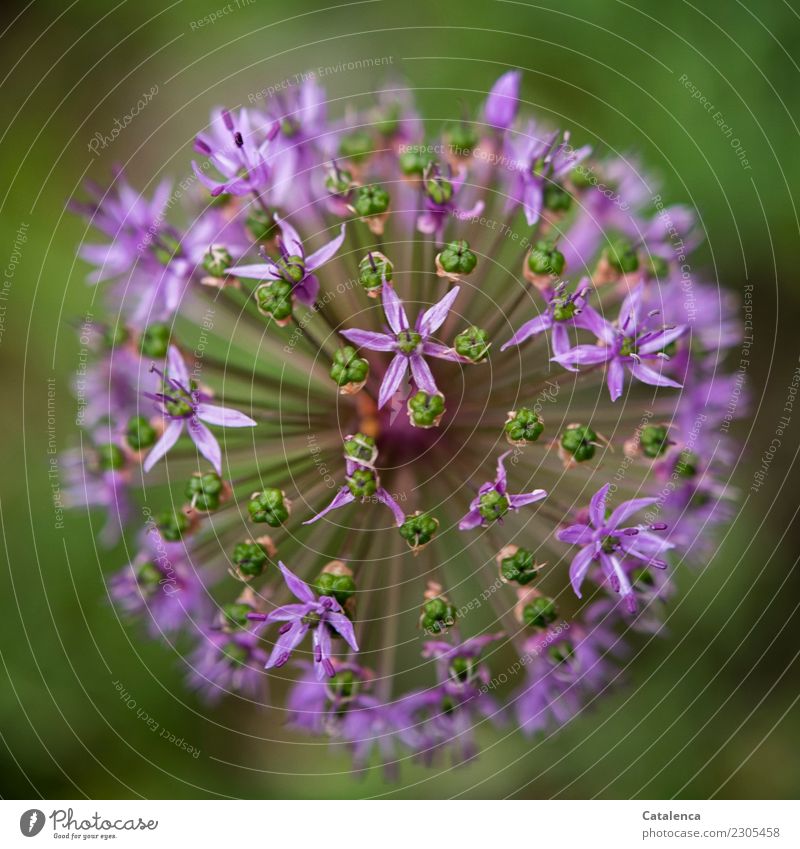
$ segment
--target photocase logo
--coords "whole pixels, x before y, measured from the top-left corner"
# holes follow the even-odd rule
[[[36,836],[43,829],[45,822],[45,815],[40,809],[31,809],[24,812],[20,818],[20,829],[22,834],[28,837]]]

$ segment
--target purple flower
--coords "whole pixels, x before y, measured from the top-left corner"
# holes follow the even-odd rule
[[[518,70],[511,70],[500,76],[493,85],[483,105],[483,119],[485,123],[499,130],[506,130],[510,128],[516,117],[519,106],[519,92],[522,73]]]
[[[589,145],[576,150],[569,143],[570,134],[566,131],[562,136],[557,130],[542,137],[538,136],[535,124],[531,121],[526,132],[507,139],[516,177],[509,194],[509,204],[512,208],[522,204],[527,222],[532,226],[538,222],[543,208],[545,189],[563,178],[591,153]]]
[[[203,423],[226,427],[242,427],[255,426],[257,422],[242,413],[228,408],[207,403],[211,396],[199,390],[191,379],[182,356],[176,346],[170,346],[167,359],[167,372],[163,373],[153,365],[152,370],[161,375],[163,384],[161,392],[144,394],[156,401],[166,423],[164,432],[149,453],[143,465],[144,471],[149,472],[158,461],[174,446],[185,427],[200,453],[212,464],[217,473],[221,474],[221,451],[217,439]]]
[[[628,295],[622,303],[617,323],[613,325],[593,311],[586,313],[591,323],[590,327],[602,344],[598,345],[581,344],[554,356],[553,360],[568,368],[576,370],[579,365],[607,364],[606,380],[611,399],[615,401],[622,395],[625,368],[639,381],[653,386],[681,388],[680,384],[650,367],[645,362],[667,361],[669,357],[663,350],[686,332],[686,326],[662,326],[654,330],[648,326],[648,320],[654,316],[651,312],[642,318],[642,303],[643,287],[639,284]]]
[[[555,289],[547,288],[541,293],[547,302],[546,310],[535,318],[525,322],[509,340],[501,347],[501,351],[520,344],[530,338],[547,330],[551,331],[552,350],[556,356],[566,353],[570,349],[568,328],[581,328],[591,330],[595,323],[596,313],[588,306],[586,295],[589,290],[588,280],[584,279],[573,293],[565,293],[563,284],[559,284]]]
[[[392,512],[397,526],[402,525],[405,519],[405,513],[388,491],[380,485],[380,480],[375,469],[371,466],[362,465],[347,457],[346,462],[346,484],[342,486],[329,505],[310,519],[302,523],[305,525],[312,524],[330,512],[360,499],[362,503],[373,500],[386,505]]]
[[[209,189],[214,197],[224,193],[239,196],[260,192],[269,185],[271,174],[266,157],[267,151],[279,128],[278,124],[272,124],[267,131],[253,129],[248,111],[242,109],[235,118],[227,109],[221,109],[212,118],[208,133],[197,134],[194,147],[196,151],[206,156],[210,162],[225,179],[218,181],[207,176],[205,170],[192,161],[193,170],[200,181]]]
[[[626,571],[622,564],[622,559],[629,558],[641,561],[644,565],[663,569],[668,565],[659,556],[674,546],[651,531],[666,530],[666,525],[658,524],[649,526],[619,527],[636,512],[657,502],[655,497],[633,499],[622,503],[606,519],[606,501],[611,485],[606,483],[591,499],[589,510],[589,524],[576,523],[557,532],[557,538],[564,542],[582,547],[571,563],[569,572],[572,585],[577,597],[582,598],[580,589],[583,581],[593,563],[599,565],[615,592],[619,592],[632,613],[636,608],[636,598]]]
[[[546,490],[538,489],[526,494],[512,495],[507,494],[507,478],[504,464],[505,458],[513,451],[507,451],[498,458],[496,477],[494,481],[484,483],[480,488],[477,495],[470,504],[470,510],[461,520],[459,524],[459,530],[469,530],[496,520],[502,521],[503,516],[510,510],[518,511],[520,507],[537,502],[545,498],[547,494]]]
[[[341,331],[344,338],[367,350],[392,352],[396,353],[384,375],[379,391],[378,408],[382,408],[397,391],[409,368],[417,388],[429,394],[438,394],[438,389],[425,357],[426,356],[461,362],[466,361],[453,350],[432,340],[433,333],[440,328],[447,318],[452,305],[461,288],[456,286],[434,305],[419,314],[413,331],[403,305],[392,286],[384,282],[382,290],[382,303],[387,322],[392,334],[353,329]]]
[[[277,608],[268,614],[253,613],[248,615],[253,621],[284,622],[266,665],[267,669],[280,667],[287,663],[293,651],[303,639],[309,630],[313,628],[314,662],[318,678],[334,676],[335,670],[332,661],[331,641],[334,634],[340,635],[354,651],[358,651],[353,625],[336,600],[329,596],[318,597],[309,586],[290,571],[280,560],[278,565],[284,577],[286,585],[301,603],[293,603]]]
[[[467,221],[479,215],[483,211],[484,203],[481,199],[473,203],[471,207],[458,206],[458,197],[464,188],[467,172],[461,168],[455,176],[443,177],[438,173],[438,165],[427,170],[424,177],[425,185],[432,187],[424,193],[423,210],[417,219],[417,230],[428,235],[434,235],[437,243],[442,244],[444,230],[448,221],[453,216],[463,221]]]
[[[479,662],[479,657],[485,647],[491,643],[503,638],[504,634],[500,633],[488,634],[470,638],[457,645],[442,641],[429,641],[425,643],[422,652],[422,657],[435,659],[437,667],[437,678],[447,692],[453,695],[477,694],[478,689],[489,682],[490,678],[488,668]]]
[[[143,534],[141,548],[133,560],[110,578],[110,597],[128,614],[149,618],[148,629],[153,636],[173,633],[183,626],[209,615],[208,595],[202,579],[183,545],[166,543],[156,529],[152,528]]]
[[[258,635],[247,631],[234,634],[217,631],[210,631],[202,634],[202,640],[190,659],[189,686],[198,691],[208,703],[213,704],[220,700],[222,696],[235,692],[252,699],[256,697],[260,688],[265,682],[264,666],[268,655],[257,645]]]
[[[292,294],[302,303],[309,306],[313,305],[319,290],[319,280],[313,272],[329,261],[336,253],[343,243],[345,236],[345,227],[343,223],[339,235],[310,255],[306,256],[303,244],[296,230],[285,220],[275,215],[275,219],[281,230],[279,245],[281,256],[278,260],[249,265],[237,266],[230,269],[230,273],[239,277],[269,281],[284,280],[292,284]]]

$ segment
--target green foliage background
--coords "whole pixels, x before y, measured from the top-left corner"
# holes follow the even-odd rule
[[[643,160],[664,178],[665,199],[695,204],[710,238],[700,254],[710,276],[735,291],[754,284],[753,414],[737,428],[748,446],[737,476],[745,493],[774,432],[798,357],[796,265],[798,222],[794,196],[800,177],[798,146],[800,16],[790,2],[553,0],[538,2],[375,0],[343,4],[242,0],[212,26],[191,26],[223,2],[37,2],[10,5],[3,45],[2,174],[3,267],[21,223],[28,236],[10,288],[2,344],[2,520],[4,569],[0,572],[2,683],[0,687],[0,793],[6,797],[228,796],[593,797],[793,797],[800,786],[797,639],[796,452],[799,421],[791,421],[763,488],[727,532],[718,555],[699,573],[680,577],[684,593],[670,621],[671,638],[646,647],[632,668],[628,686],[555,736],[529,745],[518,736],[485,735],[483,756],[465,769],[403,767],[401,784],[386,784],[377,770],[358,783],[348,773],[348,760],[283,731],[271,716],[232,703],[206,713],[182,687],[173,652],[120,625],[105,600],[104,576],[119,565],[119,555],[97,555],[85,515],[68,517],[64,530],[54,528],[47,450],[51,436],[62,449],[76,437],[68,377],[77,364],[77,347],[69,322],[89,309],[92,297],[74,253],[85,226],[64,208],[84,177],[106,180],[113,162],[123,162],[135,183],[150,181],[158,167],[181,178],[187,173],[192,136],[215,104],[239,105],[252,92],[309,68],[380,56],[417,86],[428,116],[445,119],[477,104],[495,77],[509,65],[525,69],[524,98],[559,124],[573,128],[575,139],[621,152],[640,151]],[[86,149],[92,134],[109,130],[155,82],[159,94],[106,151],[96,158]],[[197,759],[155,734],[120,700],[113,682],[119,679],[149,716],[202,752]],[[324,80],[334,97],[375,89],[377,72],[344,71]],[[682,75],[702,92],[747,151],[747,171],[713,117],[681,81]],[[48,433],[48,379],[54,379],[54,432]]]

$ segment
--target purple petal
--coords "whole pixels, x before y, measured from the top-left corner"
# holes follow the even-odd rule
[[[259,263],[232,267],[228,271],[229,274],[248,279],[255,279],[272,281],[280,279],[280,276],[272,263]]]
[[[295,619],[300,619],[309,613],[309,607],[308,603],[290,603],[279,607],[270,612],[265,619],[270,622],[280,622],[291,621]]]
[[[394,289],[390,284],[384,283],[382,289],[382,301],[385,314],[390,327],[395,334],[399,334],[403,330],[409,328],[409,322],[402,303]]]
[[[201,403],[196,406],[196,413],[198,417],[209,424],[225,427],[241,427],[256,426],[257,422],[241,412],[221,406],[204,403]]]
[[[556,535],[559,540],[566,543],[576,545],[586,545],[591,543],[594,538],[594,531],[587,525],[578,523],[558,531]]]
[[[144,472],[149,472],[153,467],[169,450],[177,441],[180,436],[183,429],[184,419],[174,419],[169,421],[163,433],[158,441],[149,452],[143,464]]]
[[[543,191],[541,182],[537,180],[528,184],[525,189],[523,195],[523,205],[527,223],[531,226],[535,225],[540,218],[543,201]]]
[[[297,301],[307,306],[313,306],[319,292],[320,284],[316,275],[312,274],[307,274],[301,282],[293,286],[292,293]]]
[[[218,441],[211,431],[194,416],[187,421],[188,428],[188,432],[200,453],[210,462],[218,474],[222,474],[221,463],[221,450]]]
[[[569,570],[569,575],[572,586],[578,598],[582,598],[582,594],[580,590],[582,583],[585,578],[593,559],[595,553],[594,546],[589,546],[578,552],[571,562]]]
[[[608,494],[610,490],[610,484],[604,484],[593,496],[590,502],[589,513],[590,520],[595,529],[600,530],[606,526],[606,502]]]
[[[355,497],[350,491],[348,487],[344,486],[338,492],[328,506],[311,518],[302,524],[307,525],[312,524],[330,512],[354,501]]]
[[[359,651],[352,622],[345,614],[340,612],[331,611],[326,614],[325,619],[345,640],[354,651]]]
[[[341,246],[345,238],[345,224],[342,224],[340,234],[325,245],[307,257],[305,264],[308,270],[312,271],[318,268],[331,259],[337,252]]]
[[[281,230],[281,236],[289,254],[299,256],[304,258],[305,256],[303,245],[298,233],[294,228],[287,220],[275,215],[274,217]]]
[[[478,508],[471,510],[459,521],[459,530],[469,530],[481,525],[483,520]]]
[[[278,566],[284,577],[285,582],[287,586],[294,595],[302,601],[307,603],[310,602],[314,603],[318,600],[315,594],[308,585],[288,569],[283,562],[278,561]]]
[[[324,623],[322,623],[313,631],[314,663],[317,679],[320,680],[329,675],[331,678],[335,672],[330,662],[331,652],[331,636],[329,631]]]
[[[391,351],[395,350],[396,340],[387,334],[356,329],[341,331],[341,335],[358,346],[369,350],[378,351]]]
[[[521,71],[511,70],[500,76],[493,86],[483,106],[483,118],[486,123],[498,129],[507,130],[515,120],[519,104],[519,90],[521,78]]]
[[[570,347],[570,340],[567,328],[563,322],[554,322],[551,331],[551,344],[554,357],[562,355],[568,351]]]
[[[168,353],[167,364],[167,372],[169,379],[175,381],[188,391],[190,383],[188,371],[184,360],[180,352],[176,346],[170,345]]]
[[[638,511],[657,502],[659,498],[642,498],[625,501],[621,504],[613,511],[605,526],[610,530],[615,530],[624,522]]]
[[[509,496],[509,504],[512,509],[518,509],[529,504],[534,503],[546,498],[547,492],[542,489],[538,489],[528,493]]]
[[[546,313],[524,323],[508,341],[499,349],[503,351],[512,346],[518,345],[525,341],[532,336],[540,333],[548,329],[553,325],[553,321],[549,313]]]
[[[662,375],[640,362],[634,362],[629,365],[631,373],[635,378],[644,383],[655,386],[678,388],[682,388],[680,384]]]
[[[624,597],[632,595],[632,588],[627,574],[616,556],[607,554],[601,551],[600,558],[603,571],[610,580],[617,591]]]
[[[422,353],[425,355],[456,362],[471,362],[469,358],[461,356],[452,348],[436,342],[426,340],[422,346]]]
[[[409,357],[412,376],[418,388],[429,394],[436,394],[438,390],[432,373],[424,357],[417,353]]]
[[[620,397],[623,391],[624,381],[624,369],[622,363],[618,358],[614,358],[609,362],[607,371],[606,380],[611,401],[614,402]]]
[[[627,336],[634,335],[640,320],[641,305],[643,290],[642,285],[637,285],[628,294],[621,305],[618,320],[618,325],[622,333]]]
[[[405,515],[403,510],[385,488],[381,487],[376,491],[376,499],[390,508],[393,513],[397,527],[401,526],[405,520]]]
[[[293,623],[289,629],[280,635],[276,641],[265,667],[267,669],[283,666],[288,660],[295,647],[301,642],[308,630],[309,626],[300,620]]]
[[[592,365],[605,362],[613,356],[613,352],[610,348],[602,346],[582,344],[574,347],[560,355],[550,358],[555,361],[564,366],[574,365]]]
[[[405,355],[397,354],[390,363],[384,376],[380,387],[378,403],[378,408],[381,409],[392,397],[398,389],[406,373],[408,365],[408,359]]]
[[[687,325],[681,325],[676,327],[662,331],[638,346],[638,353],[642,355],[653,354],[662,351],[665,347],[685,334],[688,329]]]
[[[494,483],[494,488],[501,494],[505,494],[507,487],[507,477],[504,463],[505,459],[513,452],[510,450],[499,456],[496,469],[496,477]]]
[[[435,304],[426,310],[423,314],[419,323],[419,332],[425,337],[434,333],[439,329],[446,319],[454,301],[458,295],[460,287],[456,286]]]
[[[574,321],[577,326],[590,331],[601,341],[607,344],[611,344],[616,338],[618,334],[615,328],[606,320],[591,306],[585,305],[582,309],[579,315],[575,317]]]

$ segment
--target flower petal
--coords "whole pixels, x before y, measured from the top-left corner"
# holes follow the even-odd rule
[[[188,371],[184,360],[178,348],[174,345],[170,345],[168,353],[167,364],[167,375],[169,379],[176,382],[184,389],[189,390],[190,381]]]
[[[579,545],[586,545],[592,542],[594,537],[593,529],[584,524],[577,523],[562,529],[558,531],[556,535],[557,539],[568,544]]]
[[[614,358],[608,364],[606,377],[606,381],[611,401],[614,402],[621,396],[624,386],[624,369],[622,363],[618,358]]]
[[[389,283],[384,282],[382,289],[382,302],[387,321],[392,331],[396,334],[409,327],[408,319],[402,303],[394,289]]]
[[[519,104],[519,91],[521,79],[521,72],[517,70],[511,70],[500,76],[494,84],[483,106],[483,120],[489,125],[501,130],[507,130],[515,120]]]
[[[296,255],[304,258],[305,256],[302,240],[300,239],[299,235],[292,225],[287,220],[280,217],[277,214],[273,217],[280,228],[283,241],[289,255]]]
[[[507,487],[507,476],[504,464],[505,459],[513,452],[510,449],[498,457],[496,471],[496,477],[494,483],[494,488],[501,494],[505,494]]]
[[[331,611],[326,614],[325,619],[345,640],[354,651],[359,651],[352,621],[342,612]]]
[[[384,376],[380,387],[378,403],[378,408],[381,409],[392,397],[398,389],[406,373],[408,365],[408,358],[401,354],[396,354],[390,363]]]
[[[144,472],[149,472],[154,466],[170,449],[177,441],[180,436],[183,429],[184,419],[174,419],[169,421],[163,433],[158,441],[149,452],[143,464],[143,468]]]
[[[660,387],[683,388],[680,384],[669,378],[663,376],[657,372],[640,362],[634,362],[628,365],[633,376],[640,381],[647,384]]]
[[[385,488],[381,487],[376,490],[376,499],[390,508],[393,513],[395,521],[398,527],[402,525],[405,520],[405,515],[403,510]]]
[[[280,279],[280,276],[272,263],[259,263],[250,265],[235,266],[227,270],[229,274],[248,279],[254,279],[274,281]]]
[[[469,530],[481,525],[483,520],[478,509],[471,509],[460,521],[459,524],[459,530]]]
[[[582,598],[581,587],[592,562],[595,552],[595,546],[588,546],[579,551],[573,559],[570,565],[569,571],[569,575],[572,586],[578,598]]]
[[[337,252],[341,246],[345,238],[345,224],[341,224],[340,234],[329,242],[307,257],[305,264],[307,270],[312,271],[318,268],[331,259]]]
[[[518,345],[525,341],[532,336],[540,333],[551,327],[553,323],[552,319],[549,313],[545,313],[522,324],[513,336],[499,349],[504,352],[509,347]]]
[[[446,320],[453,303],[458,295],[460,290],[460,286],[456,286],[443,297],[435,304],[426,310],[422,315],[419,324],[419,332],[426,337],[436,332]]]
[[[221,463],[221,450],[218,442],[216,438],[208,428],[195,416],[187,420],[187,427],[189,435],[202,455],[210,462],[220,476],[222,472]]]
[[[198,417],[209,424],[225,427],[241,427],[256,426],[257,422],[241,412],[221,406],[204,403],[201,403],[196,406],[196,413]]]
[[[357,329],[341,330],[341,335],[349,341],[360,347],[375,351],[394,351],[396,344],[396,340],[387,334]]]
[[[417,353],[413,355],[409,358],[412,375],[417,388],[429,394],[436,394],[438,390],[432,373],[424,357]]]
[[[602,363],[612,358],[614,352],[610,348],[603,346],[582,344],[574,347],[564,353],[550,358],[554,361],[565,366],[592,365]]]
[[[606,527],[610,530],[615,530],[624,522],[638,511],[657,502],[659,498],[651,497],[635,499],[626,501],[621,504],[614,510],[606,523]]]
[[[688,329],[688,325],[680,325],[675,327],[663,330],[636,347],[640,355],[654,354],[660,352],[671,343],[685,334]]]
[[[547,497],[548,492],[542,489],[538,489],[527,493],[509,496],[509,504],[512,509],[518,509],[529,504],[537,502]]]
[[[272,651],[265,665],[265,669],[276,668],[282,666],[289,660],[291,653],[297,645],[301,642],[308,630],[309,626],[301,620],[292,623],[290,628],[279,636],[275,643]]]
[[[310,519],[302,523],[305,525],[312,524],[330,512],[354,501],[355,497],[350,491],[348,487],[344,485],[339,491],[332,500],[329,505]]]
[[[589,513],[590,520],[595,529],[600,530],[606,526],[606,503],[610,487],[610,482],[601,487],[593,496],[590,502]]]
[[[298,302],[307,306],[313,306],[319,292],[320,284],[316,275],[312,274],[307,274],[300,283],[293,285],[292,293]]]
[[[295,596],[302,601],[308,603],[316,603],[317,599],[315,594],[308,585],[287,568],[282,561],[278,561],[279,568],[283,575],[286,585]]]

